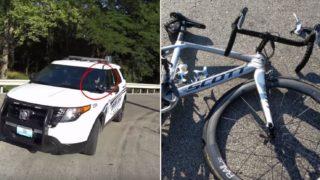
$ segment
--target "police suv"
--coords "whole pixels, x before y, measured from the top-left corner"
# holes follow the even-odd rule
[[[121,122],[126,98],[126,83],[120,71],[120,66],[114,64],[108,63],[102,59],[91,58],[75,56],[71,56],[64,60],[58,60],[54,61],[33,77],[31,79],[29,83],[20,86],[13,89],[8,92],[1,108],[0,121],[0,132],[6,142],[36,150],[57,154],[72,153],[78,152],[89,155],[95,154],[99,132],[106,123],[111,120]]]

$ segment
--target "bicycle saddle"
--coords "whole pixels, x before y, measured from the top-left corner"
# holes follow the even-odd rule
[[[204,29],[207,27],[204,24],[197,22],[186,17],[180,13],[176,12],[171,12],[170,15],[170,17],[177,19],[179,21],[185,21],[186,28],[187,27],[194,27],[202,29]]]

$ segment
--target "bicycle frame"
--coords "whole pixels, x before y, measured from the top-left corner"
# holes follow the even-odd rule
[[[254,72],[254,78],[259,95],[263,111],[267,122],[266,127],[273,128],[273,123],[267,97],[265,79],[265,59],[263,55],[258,53],[255,55],[251,55],[239,53],[240,52],[231,51],[228,57],[246,62],[246,64],[215,75],[210,76],[206,78],[183,86],[176,89],[176,94],[175,94],[178,98],[192,94],[197,93],[201,91],[215,86],[228,81],[235,78]],[[183,35],[180,31],[176,44],[160,48],[162,52],[165,52],[173,49],[172,57],[170,62],[172,63],[172,67],[170,69],[170,81],[172,82],[175,77],[177,66],[180,55],[181,50],[188,48],[195,49],[223,56],[225,51],[226,50],[218,48],[211,46],[206,46],[187,42],[181,41]]]

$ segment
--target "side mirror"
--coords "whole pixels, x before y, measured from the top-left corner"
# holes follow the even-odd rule
[[[107,92],[111,92],[109,93],[115,92],[115,93],[119,92],[119,87],[117,86],[113,86],[109,89],[105,91]]]

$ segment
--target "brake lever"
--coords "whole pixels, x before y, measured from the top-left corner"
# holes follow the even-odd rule
[[[301,21],[294,12],[293,15],[295,17],[296,21],[296,27],[294,31],[295,34],[299,34],[301,32],[302,26]]]
[[[299,19],[295,13],[293,13],[293,17],[294,15],[296,22],[295,27],[291,32],[290,30],[290,34],[295,34],[303,38],[306,38],[306,34],[307,35],[302,26],[301,20]]]

